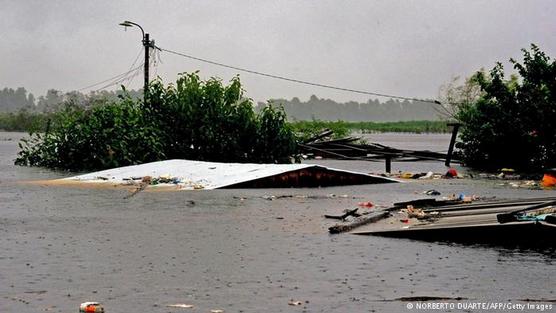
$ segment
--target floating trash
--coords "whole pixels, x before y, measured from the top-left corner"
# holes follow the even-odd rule
[[[288,303],[288,305],[294,306],[298,306],[303,304],[303,302],[301,301],[299,301],[291,299]]]
[[[543,175],[543,177],[541,181],[541,183],[543,187],[556,187],[556,170],[552,169]]]
[[[194,308],[194,305],[186,304],[169,304],[171,305],[167,305],[167,307],[178,308]]]
[[[372,202],[368,201],[364,202],[362,202],[358,203],[358,206],[361,207],[370,208],[374,207],[374,204]]]
[[[458,172],[453,168],[451,168],[446,172],[445,177],[448,178],[457,178],[458,176]]]
[[[82,313],[104,313],[104,309],[102,305],[98,302],[83,302],[85,303],[81,303],[80,306],[79,312]]]

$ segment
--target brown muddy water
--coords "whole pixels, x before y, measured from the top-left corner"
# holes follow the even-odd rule
[[[127,200],[125,190],[48,187],[20,184],[21,180],[58,178],[69,174],[34,168],[13,166],[19,133],[0,133],[0,312],[78,312],[79,303],[87,301],[101,301],[107,312],[208,312],[219,309],[229,312],[408,312],[407,303],[396,299],[404,297],[430,296],[467,298],[460,301],[515,302],[521,299],[556,299],[555,251],[536,251],[483,246],[468,246],[352,235],[329,235],[326,229],[334,223],[321,217],[326,213],[335,214],[362,201],[385,205],[422,196],[417,193],[435,188],[444,194],[460,193],[507,198],[553,196],[555,191],[536,191],[499,186],[497,181],[450,180],[308,189],[273,189],[164,192],[142,192]],[[448,135],[416,135],[383,134],[371,136],[371,140],[398,147],[418,149],[445,150],[449,139]],[[323,164],[346,169],[377,172],[383,170],[383,163],[318,161]],[[441,163],[393,163],[393,170],[445,171]],[[315,198],[299,197],[265,200],[270,195],[311,195]],[[194,308],[171,308],[166,306],[179,303],[192,304]],[[297,306],[287,305],[291,299],[303,302]],[[347,195],[347,198],[330,198],[330,194]]]

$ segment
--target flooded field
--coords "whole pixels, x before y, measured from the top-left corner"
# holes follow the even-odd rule
[[[107,312],[208,312],[218,309],[228,312],[409,312],[401,298],[423,296],[462,298],[468,302],[517,302],[521,299],[555,299],[556,255],[554,251],[535,251],[482,246],[472,246],[350,235],[329,235],[326,229],[334,223],[324,219],[323,214],[335,214],[362,201],[370,201],[380,206],[420,197],[423,190],[436,189],[444,195],[452,193],[506,198],[555,196],[555,191],[515,189],[498,185],[499,181],[444,180],[312,189],[273,189],[164,192],[142,192],[126,200],[126,190],[47,187],[19,183],[23,181],[63,177],[70,174],[41,169],[12,166],[22,134],[0,132],[0,312],[77,312],[80,302],[101,301]],[[370,140],[397,147],[417,149],[446,150],[450,135],[379,134],[370,136]],[[321,160],[312,162],[340,168],[370,172],[383,172],[384,163]],[[429,171],[446,171],[442,163],[393,163],[392,170]],[[169,308],[168,304],[189,303],[194,308]],[[268,200],[273,195],[298,195],[303,196]],[[299,301],[300,305],[289,305],[290,300]],[[348,196],[331,198],[331,194]]]

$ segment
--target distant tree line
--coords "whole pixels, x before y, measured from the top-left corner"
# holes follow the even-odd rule
[[[15,113],[23,110],[31,112],[54,112],[60,110],[62,105],[66,103],[71,103],[78,106],[87,107],[99,100],[106,101],[113,101],[124,95],[124,90],[108,91],[104,90],[100,91],[95,91],[88,93],[83,93],[78,91],[64,92],[50,88],[45,95],[42,95],[37,98],[23,87],[13,88],[6,88],[0,89],[0,113]],[[137,98],[142,97],[142,90],[127,90],[127,95],[133,98]]]
[[[320,99],[313,94],[308,101],[302,102],[299,98],[295,97],[290,100],[284,99],[274,99],[269,102],[282,105],[287,115],[289,120],[313,120],[334,121],[338,120],[356,122],[365,122],[369,121],[374,122],[399,121],[430,120],[441,120],[437,105],[427,102],[406,100],[402,101],[390,99],[382,103],[376,99],[361,103],[353,101],[343,103],[339,103],[329,99]],[[268,105],[265,103],[258,103],[256,109],[259,110]]]
[[[329,99],[320,99],[313,94],[308,101],[304,102],[295,97],[290,100],[282,99],[273,99],[270,103],[283,106],[289,120],[309,120],[365,122],[409,121],[418,120],[441,120],[436,105],[427,102],[388,100],[384,102],[374,99],[365,103],[353,102],[339,103]],[[124,90],[108,91],[104,90],[84,93],[78,91],[64,92],[50,88],[46,93],[37,98],[23,87],[7,88],[0,89],[0,113],[14,113],[24,110],[30,112],[55,112],[60,110],[62,105],[69,103],[79,106],[87,107],[99,101],[112,101],[116,100],[124,95]],[[127,94],[134,99],[142,97],[142,89],[138,90],[127,90]],[[255,111],[260,112],[269,103],[259,103],[255,105]]]

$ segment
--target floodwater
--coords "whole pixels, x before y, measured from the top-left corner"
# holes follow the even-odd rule
[[[19,184],[21,180],[58,178],[69,174],[34,168],[12,166],[17,150],[18,133],[0,133],[0,312],[77,312],[80,302],[100,301],[108,313],[125,312],[208,312],[219,309],[229,312],[409,312],[406,302],[395,299],[405,297],[430,296],[466,298],[455,302],[517,302],[521,299],[556,299],[555,251],[535,251],[483,246],[467,246],[343,234],[330,236],[326,229],[334,223],[324,219],[322,214],[335,214],[362,201],[383,205],[419,197],[422,191],[434,188],[445,194],[460,193],[506,198],[555,196],[555,191],[535,191],[499,186],[497,181],[471,181],[467,180],[419,181],[409,183],[336,187],[317,189],[273,189],[164,192],[142,192],[128,199],[126,190],[69,188]],[[398,147],[446,150],[449,135],[420,135],[383,134],[371,136],[371,140]],[[371,172],[383,171],[383,163],[320,160],[321,163],[336,167]],[[393,163],[393,170],[445,171],[441,163]],[[311,195],[316,197],[297,197],[266,200],[269,195]],[[194,308],[170,308],[168,304],[189,303]],[[288,304],[292,299],[303,303],[294,307]],[[348,196],[332,198],[330,194]]]

